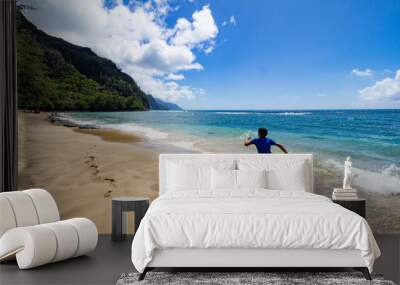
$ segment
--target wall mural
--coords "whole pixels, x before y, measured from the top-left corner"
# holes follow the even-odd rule
[[[380,233],[400,233],[400,54],[394,38],[400,31],[399,18],[387,11],[400,10],[394,1],[368,5],[354,1],[346,4],[311,1],[305,5],[291,1],[255,1],[250,6],[241,1],[180,1],[23,0],[18,2],[17,24],[19,131],[19,188],[45,188],[53,194],[64,218],[86,216],[96,223],[100,232],[109,233],[111,228],[111,197],[129,195],[156,198],[158,194],[158,154],[168,152],[202,152],[249,153],[256,152],[254,146],[245,147],[242,142],[249,137],[256,137],[259,126],[269,128],[268,136],[285,147],[291,153],[315,153],[315,192],[331,197],[334,187],[342,187],[344,162],[349,155],[352,161],[353,187],[357,188],[359,196],[367,199],[367,218],[374,231]],[[386,16],[369,17],[372,8]],[[273,152],[280,153],[280,148],[273,148]],[[350,17],[356,10],[357,18]]]

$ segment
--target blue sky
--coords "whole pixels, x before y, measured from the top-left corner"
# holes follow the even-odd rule
[[[223,1],[211,1],[210,5],[217,23],[221,23],[231,15],[235,16],[237,24],[221,29],[214,52],[209,55],[201,55],[199,60],[204,66],[204,71],[200,72],[193,71],[188,79],[192,85],[201,86],[207,90],[206,94],[190,104],[194,108],[262,108],[346,108],[363,107],[367,105],[360,97],[358,91],[380,79],[394,75],[400,64],[400,1],[263,1],[251,1],[251,5],[243,5],[243,1],[229,1],[229,6]],[[374,69],[374,75],[369,77],[358,77],[351,74],[352,69]],[[209,2],[198,2],[197,6]],[[390,107],[392,102],[384,106]]]
[[[98,0],[85,1],[84,7],[75,0],[65,1],[71,4],[53,5],[57,0],[25,0],[41,7],[28,16],[33,22],[50,34],[62,37],[74,43],[91,47],[95,52],[112,60],[124,71],[131,75],[144,90],[161,98],[174,101],[185,108],[196,109],[299,109],[330,108],[391,108],[400,106],[400,58],[400,1],[395,0],[375,1],[362,0],[358,1],[268,1],[262,0],[242,1],[171,1],[161,0],[162,6],[158,1],[140,2],[110,0],[103,4],[105,27],[111,27],[106,35],[99,32],[107,29],[89,22],[76,23],[75,14],[86,13],[85,18],[101,19]],[[154,30],[147,29],[150,25],[141,18],[139,7],[143,7],[144,14],[154,26]],[[100,41],[90,34],[100,38],[118,38],[116,42]],[[127,40],[139,33],[134,43]],[[130,15],[120,7],[129,7]],[[50,15],[58,15],[54,20]]]

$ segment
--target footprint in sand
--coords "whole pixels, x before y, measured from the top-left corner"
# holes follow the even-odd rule
[[[94,169],[94,173],[93,171],[92,175],[96,181],[100,180],[100,179],[105,181],[109,183],[112,187],[116,187],[115,182],[116,182],[115,179],[106,177],[104,178],[103,179],[100,175],[99,177],[100,170],[99,172],[99,166],[93,162],[95,162],[95,156],[91,155],[87,155],[88,159],[84,161],[90,168]],[[111,190],[105,194],[104,195],[105,197],[109,197],[109,192],[111,193]],[[94,145],[93,148],[97,146],[95,145]],[[107,194],[108,196],[106,196]]]
[[[99,174],[97,173],[101,172],[98,170],[98,166],[93,164],[94,165],[90,165],[90,167],[95,169],[94,174],[95,176]]]
[[[84,161],[86,164],[89,164],[94,161],[95,157],[90,155],[90,156],[87,154],[88,159]]]
[[[104,195],[105,198],[107,198],[111,196],[112,190],[108,190],[110,191],[107,191]]]
[[[83,162],[88,165],[90,168],[94,169],[94,172],[91,174],[96,177],[99,173],[100,172],[98,168],[100,167],[94,163],[95,159],[95,156],[91,155],[88,155],[88,159],[87,159]]]
[[[116,187],[115,183],[115,179],[111,178],[104,178],[104,180],[108,182],[112,187]]]

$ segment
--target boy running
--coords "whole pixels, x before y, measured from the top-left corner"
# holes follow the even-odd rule
[[[247,139],[244,143],[245,146],[254,145],[256,146],[258,153],[271,153],[271,146],[276,146],[281,149],[283,153],[288,153],[284,146],[275,142],[275,141],[269,138],[267,138],[268,130],[265,128],[259,128],[258,131],[258,138],[254,139],[248,138]]]

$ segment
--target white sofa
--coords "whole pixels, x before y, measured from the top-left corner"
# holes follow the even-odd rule
[[[18,265],[20,269],[27,269],[62,260],[83,255],[95,249],[97,244],[98,236],[97,228],[93,222],[85,218],[76,218],[60,221],[59,211],[53,198],[46,190],[40,189],[31,189],[23,191],[17,191],[0,193],[0,262],[16,258]]]

